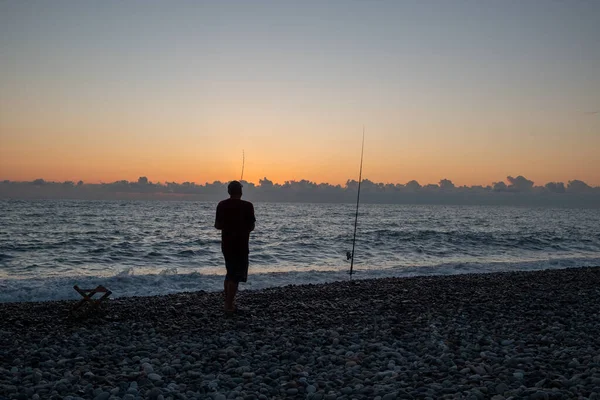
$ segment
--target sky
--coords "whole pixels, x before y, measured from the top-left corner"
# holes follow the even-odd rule
[[[520,174],[540,185],[550,181],[582,180],[600,186],[600,1],[325,1],[172,1],[4,1],[0,2],[0,180],[81,180],[97,183],[147,176],[151,181],[199,182],[239,179],[245,153],[244,180],[257,182],[264,176],[276,182],[301,179],[338,184],[358,177],[363,125],[365,131],[364,176],[376,182],[404,183],[415,178],[423,185],[448,178],[458,185],[485,185]]]

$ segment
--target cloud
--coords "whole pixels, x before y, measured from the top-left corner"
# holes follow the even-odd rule
[[[523,192],[530,191],[533,187],[534,182],[520,175],[515,178],[508,176],[507,179],[509,182],[508,190],[512,191]]]
[[[274,186],[272,181],[271,181],[265,177],[264,178],[259,180],[259,185],[264,188],[271,188]]]
[[[416,180],[411,180],[404,186],[408,189],[413,191],[418,190],[422,187],[421,186]]]
[[[376,182],[366,179],[361,184],[361,202],[369,203],[432,204],[490,204],[595,207],[600,207],[600,187],[593,188],[581,180],[572,180],[566,185],[561,182],[550,182],[542,186],[535,187],[532,181],[520,175],[516,177],[507,177],[508,184],[502,181],[496,182],[491,186],[455,186],[450,179],[441,179],[438,184],[430,184],[423,186],[415,180],[408,181],[407,185]],[[40,179],[30,182],[0,182],[0,198],[111,199],[186,199],[202,201],[217,201],[227,197],[227,183],[218,181],[202,184],[191,182],[175,183],[177,182],[153,183],[146,177],[141,177],[136,181],[130,182],[123,180],[111,183],[91,184],[67,182],[53,182]],[[257,183],[244,182],[244,197],[253,201],[289,202],[315,202],[342,203],[355,202],[358,186],[357,180],[348,180],[345,185],[333,185],[326,183],[316,183],[306,179],[287,181],[283,184],[277,184],[265,177]]]
[[[549,192],[554,193],[565,193],[566,191],[565,186],[563,182],[550,182],[545,185],[545,187]]]
[[[497,192],[503,192],[507,191],[507,186],[504,182],[500,181],[501,182],[497,182],[493,183],[493,190]]]
[[[567,191],[570,193],[584,193],[592,191],[592,187],[591,187],[584,182],[580,180],[573,180],[568,182]]]
[[[450,190],[455,188],[455,186],[451,180],[446,179],[442,179],[441,181],[440,179],[439,186],[440,188],[446,190]]]

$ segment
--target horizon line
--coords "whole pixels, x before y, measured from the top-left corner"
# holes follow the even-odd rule
[[[233,180],[218,180],[201,182],[191,181],[153,181],[145,176],[141,176],[136,180],[130,180],[124,179],[112,181],[85,181],[81,179],[75,180],[48,180],[44,178],[38,178],[30,180],[13,180],[0,178],[0,183],[33,183],[37,181],[42,181],[49,184],[59,184],[70,183],[77,184],[81,182],[86,185],[106,185],[122,183],[135,184],[141,183],[140,180],[146,179],[146,184],[162,185],[169,184],[192,184],[202,186],[215,184],[217,183],[226,184]],[[450,178],[441,178],[437,182],[422,183],[415,179],[411,179],[405,182],[379,182],[363,177],[362,182],[367,181],[377,185],[400,185],[405,186],[413,182],[418,183],[422,188],[430,185],[437,186],[444,181],[448,181],[457,188],[464,187],[491,187],[499,183],[508,183],[512,179],[532,182],[535,188],[536,182],[528,179],[522,175],[518,175],[514,177],[509,174],[506,178],[486,184],[456,185]],[[349,178],[343,183],[336,184],[323,181],[319,182],[304,178],[300,179],[291,179],[280,182],[272,181],[266,176],[256,181],[240,180],[241,182],[257,186],[261,185],[260,181],[265,180],[270,182],[274,185],[285,185],[286,183],[301,182],[307,182],[312,184],[321,185],[339,186],[343,187],[350,182],[359,182],[353,178]],[[581,179],[574,178],[566,181],[553,180],[538,185],[544,186],[551,183],[567,185],[570,182],[582,182],[592,187],[600,187],[600,185],[593,183],[589,183]]]

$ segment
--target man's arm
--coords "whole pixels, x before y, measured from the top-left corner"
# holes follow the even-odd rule
[[[256,219],[255,217],[253,205],[250,202],[249,213],[249,231],[252,232],[255,228],[255,223]]]
[[[222,230],[223,228],[222,212],[220,202],[219,205],[217,207],[216,214],[215,223],[214,227],[219,230]]]

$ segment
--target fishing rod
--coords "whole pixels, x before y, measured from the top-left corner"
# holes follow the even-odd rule
[[[360,194],[360,190],[362,178],[362,169],[363,163],[364,145],[365,129],[363,125],[363,131],[361,153],[361,160],[360,165],[358,187],[356,208],[354,230],[353,239],[352,252],[347,252],[347,258],[349,258],[351,262],[349,274],[352,279],[355,248],[356,237],[358,216],[359,204]]]
[[[243,149],[243,158],[241,174],[240,183],[243,179],[244,170],[245,160],[245,153]]]

